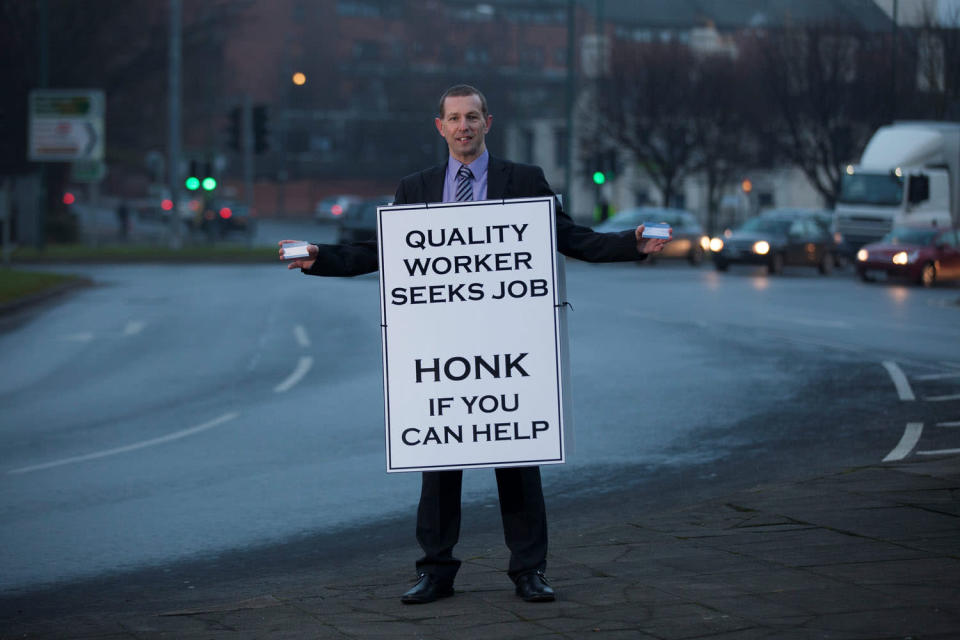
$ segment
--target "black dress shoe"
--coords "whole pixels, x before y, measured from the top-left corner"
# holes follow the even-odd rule
[[[556,596],[555,591],[551,588],[542,572],[535,572],[521,575],[517,580],[516,585],[516,594],[524,600],[528,602],[547,602],[554,601]]]
[[[432,602],[440,598],[449,597],[454,595],[454,591],[452,583],[441,581],[434,577],[425,573],[421,573],[418,582],[410,589],[401,596],[401,602],[405,604],[422,604]]]

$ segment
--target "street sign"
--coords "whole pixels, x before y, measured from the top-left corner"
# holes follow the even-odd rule
[[[100,90],[53,90],[41,89],[30,91],[29,99],[28,156],[30,161],[47,162],[58,162],[82,160],[102,160],[104,156],[104,137],[105,93]]]
[[[554,198],[382,207],[378,208],[387,472],[540,465],[564,463],[565,341],[555,240]]]
[[[107,176],[107,168],[105,162],[98,160],[78,160],[71,163],[70,181],[78,183],[93,183],[100,182]]]

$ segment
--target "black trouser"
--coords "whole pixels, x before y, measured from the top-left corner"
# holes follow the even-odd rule
[[[513,581],[522,574],[545,569],[547,548],[547,532],[545,508],[538,467],[496,468],[496,475],[505,541],[511,553],[508,574]],[[416,564],[418,571],[430,574],[441,580],[453,581],[461,562],[453,556],[453,549],[458,540],[460,530],[462,470],[423,472],[421,496],[417,516],[417,539],[425,555]]]

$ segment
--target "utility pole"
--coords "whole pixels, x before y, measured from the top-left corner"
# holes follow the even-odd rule
[[[575,157],[574,146],[573,116],[575,100],[575,44],[576,40],[575,27],[575,0],[567,0],[567,42],[566,63],[567,67],[565,95],[566,136],[567,144],[564,175],[565,191],[565,199],[562,205],[567,214],[573,216],[573,186],[574,174],[573,165]]]
[[[170,195],[173,206],[171,212],[171,247],[178,250],[182,246],[181,233],[180,204],[182,183],[181,166],[181,78],[182,0],[169,0],[170,26],[169,31],[168,76],[168,176]]]
[[[254,194],[254,140],[253,127],[252,104],[250,94],[246,92],[243,95],[241,110],[241,147],[243,159],[244,191],[244,199],[249,215],[253,208]]]
[[[47,0],[38,0],[38,86],[42,89],[49,88],[49,33],[48,24],[49,12]],[[45,246],[45,234],[47,207],[50,201],[47,191],[48,185],[48,172],[46,162],[41,162],[39,170],[39,182],[37,198],[38,202],[35,233],[35,245],[38,250],[43,250]]]

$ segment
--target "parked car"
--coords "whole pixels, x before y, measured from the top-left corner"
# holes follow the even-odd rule
[[[938,281],[960,280],[960,232],[954,228],[939,228],[934,226],[896,227],[878,242],[865,245],[856,254],[856,272],[863,281],[872,281],[878,277],[903,278],[925,286],[931,286]]]
[[[703,260],[709,241],[696,217],[691,212],[681,209],[650,207],[639,207],[623,210],[594,227],[597,232],[612,232],[633,229],[645,222],[664,222],[670,225],[673,232],[672,241],[666,244],[663,250],[656,258],[683,258],[693,265],[699,265]]]
[[[334,222],[341,219],[352,205],[359,203],[364,199],[359,196],[353,195],[336,195],[322,200],[316,204],[314,216],[315,221],[319,223],[325,223]]]
[[[724,238],[714,238],[711,243],[715,268],[719,271],[726,271],[731,264],[765,265],[769,274],[780,274],[786,265],[815,266],[821,274],[829,274],[836,263],[834,238],[829,225],[824,222],[823,217],[807,210],[773,210],[748,220]]]
[[[361,199],[351,205],[348,210],[337,222],[337,243],[343,243],[370,240],[375,240],[377,236],[377,207],[393,202],[393,195],[367,199]]]

